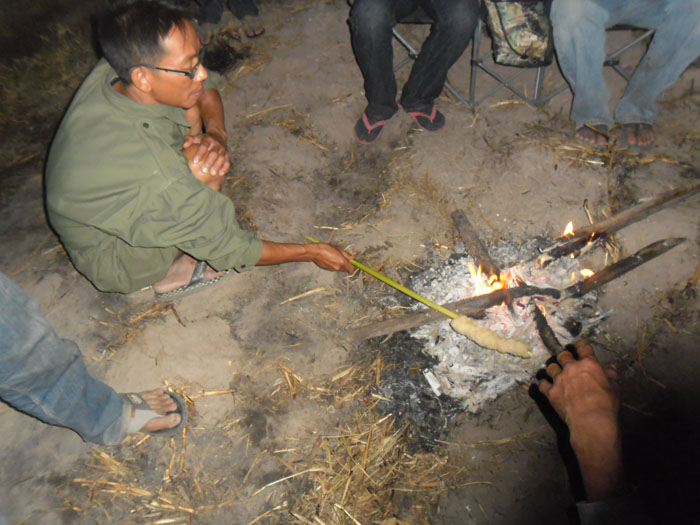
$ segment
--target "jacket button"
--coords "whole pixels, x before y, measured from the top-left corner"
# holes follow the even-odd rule
[[[144,122],[143,125],[144,128],[148,129],[150,127],[148,123]]]

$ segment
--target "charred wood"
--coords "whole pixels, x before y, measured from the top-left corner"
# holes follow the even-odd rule
[[[487,294],[445,304],[444,307],[464,315],[475,317],[482,315],[487,309],[505,302],[507,304],[518,298],[528,296],[545,296],[558,299],[562,293],[558,290],[550,288],[542,288],[526,285],[511,288],[498,290]],[[369,338],[389,335],[395,332],[414,328],[438,320],[444,319],[443,315],[433,310],[426,310],[409,314],[396,318],[377,322],[346,331],[344,338],[350,342],[360,342]]]

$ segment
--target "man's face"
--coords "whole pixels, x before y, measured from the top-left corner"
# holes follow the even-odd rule
[[[171,72],[151,69],[147,70],[151,78],[151,96],[156,103],[180,107],[186,109],[192,107],[202,95],[204,82],[208,75],[204,68],[200,66],[196,69],[194,78]],[[200,40],[192,24],[186,22],[184,32],[175,25],[162,42],[164,54],[154,66],[161,68],[184,71],[189,71],[199,63]]]

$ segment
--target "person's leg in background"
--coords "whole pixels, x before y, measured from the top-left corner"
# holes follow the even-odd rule
[[[262,22],[259,18],[259,10],[254,0],[228,0],[228,7],[234,16],[243,23],[245,32],[249,38],[253,38],[259,36],[266,31]]]
[[[198,7],[197,14],[197,20],[200,25],[208,24],[215,25],[219,23],[224,11],[224,7],[223,0],[197,0]]]
[[[675,82],[688,65],[700,54],[700,2],[696,0],[637,0],[628,4],[635,4],[635,9],[628,5],[623,13],[618,14],[616,20],[655,31],[647,51],[635,70],[615,110],[616,120],[622,125],[623,139],[628,145],[646,148],[655,140],[651,126],[656,120],[658,113],[656,102],[661,93]]]
[[[619,0],[553,0],[551,8],[551,17],[555,47],[560,68],[573,92],[573,99],[570,116],[575,123],[577,138],[596,147],[607,144],[607,131],[613,124],[612,114],[609,108],[610,93],[603,76],[603,66],[605,59],[605,33],[610,15],[610,9],[615,7]]]
[[[396,102],[397,86],[393,68],[392,29],[401,18],[416,9],[417,3],[411,0],[356,0],[352,7],[349,20],[353,50],[364,80],[364,89],[368,104],[362,116],[355,126],[355,133],[360,142],[367,144],[375,140],[385,122],[399,110]]]
[[[409,77],[402,91],[401,102],[403,109],[414,117],[419,125],[425,129],[434,130],[441,128],[445,121],[444,116],[434,108],[434,101],[442,91],[449,70],[464,52],[474,34],[479,15],[480,3],[476,0],[420,0],[420,5],[428,16],[433,20],[430,33],[423,45]]]

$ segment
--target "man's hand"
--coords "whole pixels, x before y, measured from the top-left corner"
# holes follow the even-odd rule
[[[539,390],[545,395],[561,418],[565,421],[570,431],[570,441],[580,466],[588,500],[593,501],[604,499],[623,491],[625,487],[618,417],[620,403],[617,384],[617,372],[611,365],[604,369],[598,361],[590,344],[585,340],[576,342],[577,359],[567,350],[558,355],[556,362],[551,362],[545,370],[552,381],[544,380],[539,382]]]
[[[186,137],[182,152],[187,159],[189,167],[192,173],[196,178],[216,191],[219,191],[223,182],[224,177],[218,174],[214,174],[209,171],[206,174],[203,170],[204,164],[201,162],[194,164],[194,158],[200,148],[200,137]]]
[[[313,257],[312,261],[322,269],[334,271],[345,271],[349,273],[354,273],[354,268],[349,262],[353,257],[347,252],[333,245],[322,243],[304,245],[308,251],[312,253]]]
[[[195,144],[198,146],[191,160],[191,164],[199,170],[203,175],[218,176],[222,177],[227,174],[230,168],[230,156],[226,146],[226,140],[214,132],[201,134],[197,136],[185,136],[184,150]]]
[[[593,349],[588,341],[583,340],[576,343],[576,350],[580,359],[575,359],[571,352],[565,350],[557,358],[557,363],[550,363],[545,370],[554,383],[545,380],[539,382],[539,389],[548,399],[557,412],[570,428],[583,424],[617,422],[619,408],[619,396],[616,382],[617,378],[617,371],[611,365],[603,369],[595,356]]]

